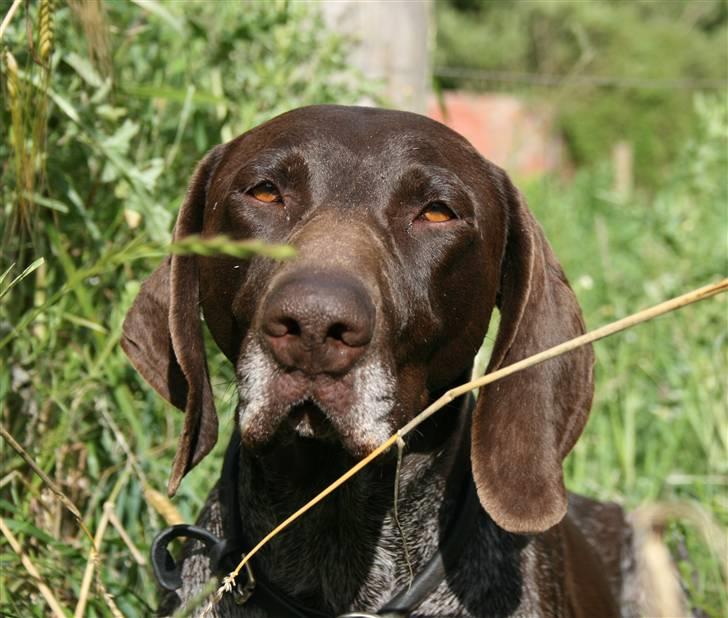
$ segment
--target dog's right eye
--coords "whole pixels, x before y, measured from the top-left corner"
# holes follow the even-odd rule
[[[270,181],[265,181],[260,183],[248,191],[248,194],[259,201],[268,204],[283,204],[283,199],[277,188]]]
[[[426,206],[420,214],[418,218],[426,221],[430,223],[444,223],[457,218],[454,212],[444,204],[440,202],[432,202]]]

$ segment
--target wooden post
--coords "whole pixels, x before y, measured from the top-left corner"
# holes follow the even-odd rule
[[[331,29],[353,40],[354,45],[349,58],[350,63],[361,71],[366,78],[384,82],[385,103],[397,108],[425,114],[427,99],[430,89],[430,54],[434,32],[433,7],[432,0],[325,0],[319,5],[326,22]],[[373,101],[363,101],[365,105]]]
[[[631,143],[624,141],[619,141],[614,146],[612,152],[614,175],[614,191],[621,199],[626,200],[631,197],[633,186],[633,148]]]

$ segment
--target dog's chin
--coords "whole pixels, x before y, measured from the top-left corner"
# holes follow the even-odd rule
[[[263,455],[271,454],[282,449],[299,448],[306,450],[310,447],[324,448],[329,453],[336,452],[349,459],[356,460],[363,458],[377,447],[378,443],[350,430],[345,422],[339,422],[314,401],[307,399],[290,406],[273,424],[267,426],[267,431],[260,431],[261,427],[253,423],[241,428],[241,437],[244,447],[251,453]]]
[[[306,401],[293,406],[284,421],[284,422],[292,431],[298,437],[311,439],[333,444],[342,442],[336,430],[326,414],[319,406],[310,401]]]
[[[297,488],[306,492],[318,492],[353,465],[359,457],[347,447],[332,423],[323,411],[313,403],[305,402],[293,406],[269,436],[257,436],[253,442],[242,433],[243,443],[247,451],[259,461],[273,478],[284,477],[296,484]]]

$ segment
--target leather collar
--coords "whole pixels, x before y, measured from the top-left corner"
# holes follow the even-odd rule
[[[192,538],[204,543],[209,556],[211,569],[216,575],[223,576],[233,570],[249,546],[242,535],[238,493],[238,470],[241,444],[238,435],[234,433],[226,452],[219,488],[226,538],[221,540],[205,529],[197,526],[181,524],[164,529],[154,539],[151,546],[151,561],[155,576],[161,588],[173,592],[182,586],[181,566],[176,563],[167,548],[170,542],[179,537]],[[455,465],[467,470],[462,482],[457,515],[450,523],[444,536],[434,555],[413,579],[410,585],[399,592],[376,613],[353,612],[342,614],[337,618],[406,618],[421,605],[446,577],[446,564],[451,564],[458,559],[472,534],[481,507],[479,503],[466,456],[458,455]],[[272,616],[289,616],[293,618],[332,618],[333,615],[302,604],[262,578],[257,571],[249,567],[246,577],[239,577],[232,592],[235,602],[242,605],[251,598]],[[467,397],[463,404],[464,412],[470,415],[474,402],[473,397]]]

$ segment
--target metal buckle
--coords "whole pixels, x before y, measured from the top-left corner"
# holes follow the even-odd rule
[[[155,577],[162,588],[168,591],[174,591],[182,587],[181,568],[176,562],[166,547],[175,539],[181,537],[192,538],[201,542],[207,547],[211,547],[220,542],[216,536],[204,529],[186,524],[179,524],[163,530],[153,539],[150,550],[152,567]]]

